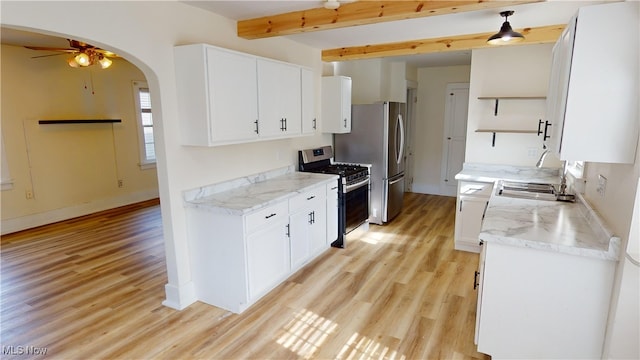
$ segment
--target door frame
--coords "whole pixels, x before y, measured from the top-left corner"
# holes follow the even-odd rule
[[[406,99],[405,144],[404,154],[405,166],[405,185],[404,192],[413,192],[414,169],[413,142],[413,130],[415,129],[416,121],[417,99],[418,83],[414,81],[407,81]]]
[[[449,152],[449,148],[447,139],[452,130],[451,113],[452,110],[449,105],[448,97],[451,92],[457,90],[469,90],[470,86],[470,83],[467,82],[463,83],[450,83],[446,85],[445,102],[445,109],[443,123],[443,134],[441,166],[439,193],[445,196],[457,196],[457,185],[454,190],[451,184],[457,180],[453,179],[446,179]],[[468,121],[468,117],[464,119],[465,127],[465,151],[466,149],[466,128]]]

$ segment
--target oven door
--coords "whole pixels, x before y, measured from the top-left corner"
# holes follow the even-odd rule
[[[344,190],[344,200],[343,204],[345,212],[345,234],[347,234],[367,221],[369,217],[369,179],[356,184],[348,186]]]

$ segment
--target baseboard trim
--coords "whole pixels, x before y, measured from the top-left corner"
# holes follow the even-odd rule
[[[412,192],[417,193],[435,195],[445,196],[456,197],[457,194],[453,194],[445,193],[442,192],[440,185],[422,184],[418,183],[414,183],[412,187]]]
[[[112,198],[102,199],[72,206],[40,213],[32,214],[16,218],[2,220],[0,234],[3,235],[40,226],[49,224],[114,208],[152,199],[160,197],[157,189],[138,192]]]
[[[196,296],[195,287],[193,281],[191,281],[179,287],[168,283],[165,285],[165,289],[166,299],[161,303],[165,306],[178,310],[182,310],[186,308],[190,305],[194,303],[198,300]]]

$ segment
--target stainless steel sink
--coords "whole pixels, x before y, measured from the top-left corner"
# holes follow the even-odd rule
[[[496,191],[496,195],[509,197],[542,200],[549,200],[553,201],[557,200],[557,192],[555,187],[551,184],[504,181],[500,181]]]

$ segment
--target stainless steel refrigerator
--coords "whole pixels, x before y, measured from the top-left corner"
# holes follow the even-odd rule
[[[351,133],[334,135],[335,162],[363,163],[371,165],[370,184],[371,188],[370,197],[370,223],[382,224],[391,220],[400,213],[403,205],[404,186],[404,160],[405,128],[404,120],[407,106],[403,103],[393,102],[376,103],[376,104],[352,105],[352,116]]]

